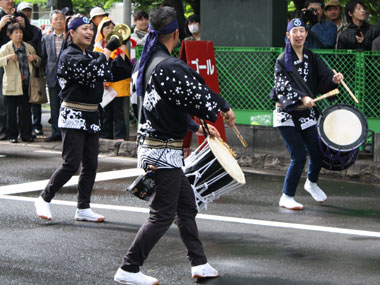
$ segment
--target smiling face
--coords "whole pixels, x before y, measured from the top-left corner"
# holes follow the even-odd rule
[[[90,24],[84,24],[80,26],[75,30],[76,31],[72,30],[70,32],[71,36],[74,43],[84,50],[85,49],[90,45],[94,34],[93,32],[92,25]]]
[[[288,32],[286,34],[289,39],[291,44],[293,48],[296,48],[303,47],[304,44],[307,36],[307,32],[305,28],[306,27],[300,26],[302,27],[295,27],[293,28]]]
[[[141,31],[147,31],[149,23],[149,19],[143,17],[139,19],[134,21],[134,23],[137,29]]]
[[[108,34],[113,31],[113,30],[115,26],[113,23],[111,23],[103,28],[102,29],[102,34],[104,38],[105,39],[106,39]]]

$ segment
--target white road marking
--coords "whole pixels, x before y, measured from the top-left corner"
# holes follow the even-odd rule
[[[137,162],[137,159],[135,158],[129,157],[115,156],[111,156],[104,154],[99,154],[98,157],[101,158],[105,158],[111,160],[119,160],[124,161]],[[48,150],[43,149],[39,150],[35,150],[34,152],[39,153],[44,153],[57,154],[61,154],[62,152],[63,151]]]
[[[48,150],[40,149],[42,150],[36,150],[33,152],[38,153],[47,153],[58,154],[62,154],[62,151]]]
[[[252,219],[213,215],[203,214],[198,214],[197,219],[213,221],[226,222],[242,224],[280,228],[294,229],[338,234],[359,236],[380,238],[380,232],[351,229],[332,227],[319,226],[313,225],[271,221]],[[141,213],[149,213],[149,208],[135,207],[123,206],[103,204],[91,203],[91,207],[99,209],[123,211]],[[17,196],[0,195],[0,199],[19,201],[34,202],[36,198]],[[70,201],[54,200],[50,203],[52,204],[70,206],[76,207],[78,202]]]
[[[38,191],[44,189],[47,184],[50,180],[42,180],[38,181],[24,183],[11,185],[0,186],[0,194],[5,195],[24,193]],[[143,169],[137,168],[131,168],[133,169],[128,169],[112,171],[104,172],[97,173],[95,182],[105,181],[124,178],[135,177],[145,173]],[[77,185],[78,183],[79,176],[74,176],[63,186],[70,186]]]

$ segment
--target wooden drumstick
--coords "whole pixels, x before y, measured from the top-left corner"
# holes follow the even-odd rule
[[[341,82],[344,87],[355,102],[356,103],[358,104],[359,102],[358,100],[350,89],[347,85],[342,79]],[[336,70],[333,69],[334,74],[337,74]]]
[[[233,125],[232,128],[234,132],[241,142],[244,147],[247,147],[248,145],[244,138],[239,131],[235,125]]]
[[[323,99],[325,99],[329,97],[335,96],[335,95],[339,94],[339,90],[337,89],[335,89],[318,97],[314,99],[313,98],[313,102],[315,102],[319,101]]]
[[[235,134],[239,139],[244,147],[247,147],[248,145],[244,138],[239,131],[235,125],[233,125],[232,128]]]

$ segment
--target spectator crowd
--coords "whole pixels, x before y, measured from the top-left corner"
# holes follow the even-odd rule
[[[32,142],[36,136],[43,136],[43,127],[41,121],[41,104],[30,102],[31,94],[36,90],[32,87],[35,77],[41,77],[46,86],[50,107],[50,114],[51,134],[44,138],[46,142],[61,141],[61,133],[58,127],[58,121],[61,100],[59,95],[61,90],[57,77],[57,65],[61,49],[65,41],[67,24],[74,13],[67,7],[61,10],[55,10],[50,13],[50,19],[51,29],[44,26],[38,27],[31,24],[33,9],[33,3],[21,2],[15,7],[14,0],[0,1],[0,140],[8,140],[12,143],[17,143],[19,139],[26,142]],[[380,38],[379,27],[370,24],[368,20],[368,12],[362,0],[351,0],[343,7],[339,0],[307,0],[303,10],[298,12],[297,16],[303,19],[307,26],[308,34],[304,47],[311,49],[347,49],[359,51],[380,51]],[[103,84],[106,92],[115,92],[115,98],[107,105],[101,108],[101,123],[102,129],[100,137],[108,139],[129,140],[129,124],[135,124],[137,110],[128,108],[131,104],[134,108],[135,99],[130,94],[130,78],[121,82]],[[89,49],[99,52],[103,52],[107,36],[116,24],[101,7],[95,7],[90,12],[89,17],[93,26],[94,35],[92,43]],[[131,49],[131,54],[126,50],[117,51],[128,57],[133,65],[136,59],[136,46],[143,46],[148,34],[148,12],[139,9],[133,15],[134,30],[130,37]],[[183,40],[201,40],[201,28],[199,15],[191,15],[186,21],[185,29],[188,36]]]

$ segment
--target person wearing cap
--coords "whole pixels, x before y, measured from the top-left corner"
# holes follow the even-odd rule
[[[322,163],[322,156],[319,148],[315,104],[312,99],[318,94],[323,94],[336,88],[343,79],[342,73],[335,74],[326,65],[319,55],[304,47],[308,32],[303,19],[297,18],[290,21],[287,26],[285,51],[276,59],[274,77],[274,85],[269,98],[277,103],[273,115],[273,125],[278,129],[291,157],[291,161],[285,177],[281,198],[278,206],[292,210],[303,210],[303,205],[295,200],[296,190],[306,162],[306,150],[310,157],[307,177],[304,188],[317,202],[322,203],[328,199],[326,195],[317,185]],[[305,87],[295,82],[297,73],[313,93],[308,95]]]
[[[323,13],[324,1],[320,0],[309,0],[305,2],[305,7],[302,11],[300,18],[301,17],[306,24],[308,31],[308,35],[305,43],[305,47],[312,49],[330,49],[334,48],[336,41],[337,29],[334,24],[323,19]]]
[[[329,0],[325,5],[325,13],[327,17],[328,21],[329,21],[335,24],[337,28],[337,37],[336,41],[335,48],[337,48],[338,42],[339,37],[343,30],[347,29],[347,21],[342,12],[342,8],[339,0]]]
[[[346,4],[345,8],[345,12],[348,24],[347,29],[342,32],[339,38],[338,45],[338,49],[349,49],[363,51],[369,51],[372,47],[372,43],[375,38],[379,36],[379,31],[378,27],[369,24],[366,20],[366,8],[364,2],[360,0],[351,0]]]
[[[43,135],[43,127],[41,123],[41,119],[42,113],[41,108],[41,104],[31,104],[32,121],[33,125],[33,130],[35,135]],[[41,57],[42,53],[41,50],[42,30],[37,27],[31,24],[31,29],[33,33],[33,37],[31,41],[28,41],[35,49],[38,56]],[[20,2],[17,7],[17,11],[25,15],[29,23],[31,23],[33,8],[33,4],[28,2]],[[43,67],[41,66],[35,71],[39,76],[43,76],[41,72]]]
[[[107,14],[101,7],[94,7],[96,8],[92,8],[90,12],[90,18],[93,28],[94,37],[89,48],[91,50],[93,50],[95,41],[95,36],[96,36],[99,23],[101,22],[104,17],[108,16],[108,12]]]
[[[132,76],[132,80],[137,93],[142,102],[139,118],[138,141],[138,166],[146,170],[154,168],[155,191],[150,198],[150,215],[138,232],[114,277],[114,281],[121,284],[158,284],[158,280],[142,273],[140,269],[152,249],[169,228],[175,219],[179,230],[181,238],[187,249],[187,254],[191,264],[191,277],[197,278],[218,277],[218,272],[208,262],[201,242],[199,239],[196,221],[197,209],[193,190],[187,178],[182,171],[183,161],[182,143],[188,129],[200,135],[204,134],[203,128],[190,119],[189,114],[215,122],[220,109],[223,113],[228,126],[233,127],[235,123],[235,116],[233,111],[225,100],[207,86],[200,75],[183,61],[170,55],[179,40],[179,34],[177,16],[174,8],[165,6],[154,9],[149,16],[149,34],[147,38],[140,58]],[[216,128],[209,126],[210,135],[217,136],[218,132]]]
[[[74,219],[78,221],[100,222],[104,221],[105,217],[94,212],[90,207],[91,194],[95,180],[98,161],[100,124],[98,106],[102,100],[103,92],[103,83],[107,81],[118,81],[130,76],[130,67],[125,65],[125,61],[120,57],[116,57],[115,60],[110,59],[111,52],[120,46],[118,39],[110,39],[103,53],[94,52],[87,49],[91,42],[93,35],[90,19],[79,15],[72,17],[68,27],[68,35],[63,44],[57,68],[57,76],[62,89],[59,95],[62,100],[58,124],[62,134],[62,153],[63,163],[52,175],[48,183],[35,203],[37,215],[42,219],[51,220],[50,202],[58,191],[75,175],[81,164],[78,186],[78,202]]]

